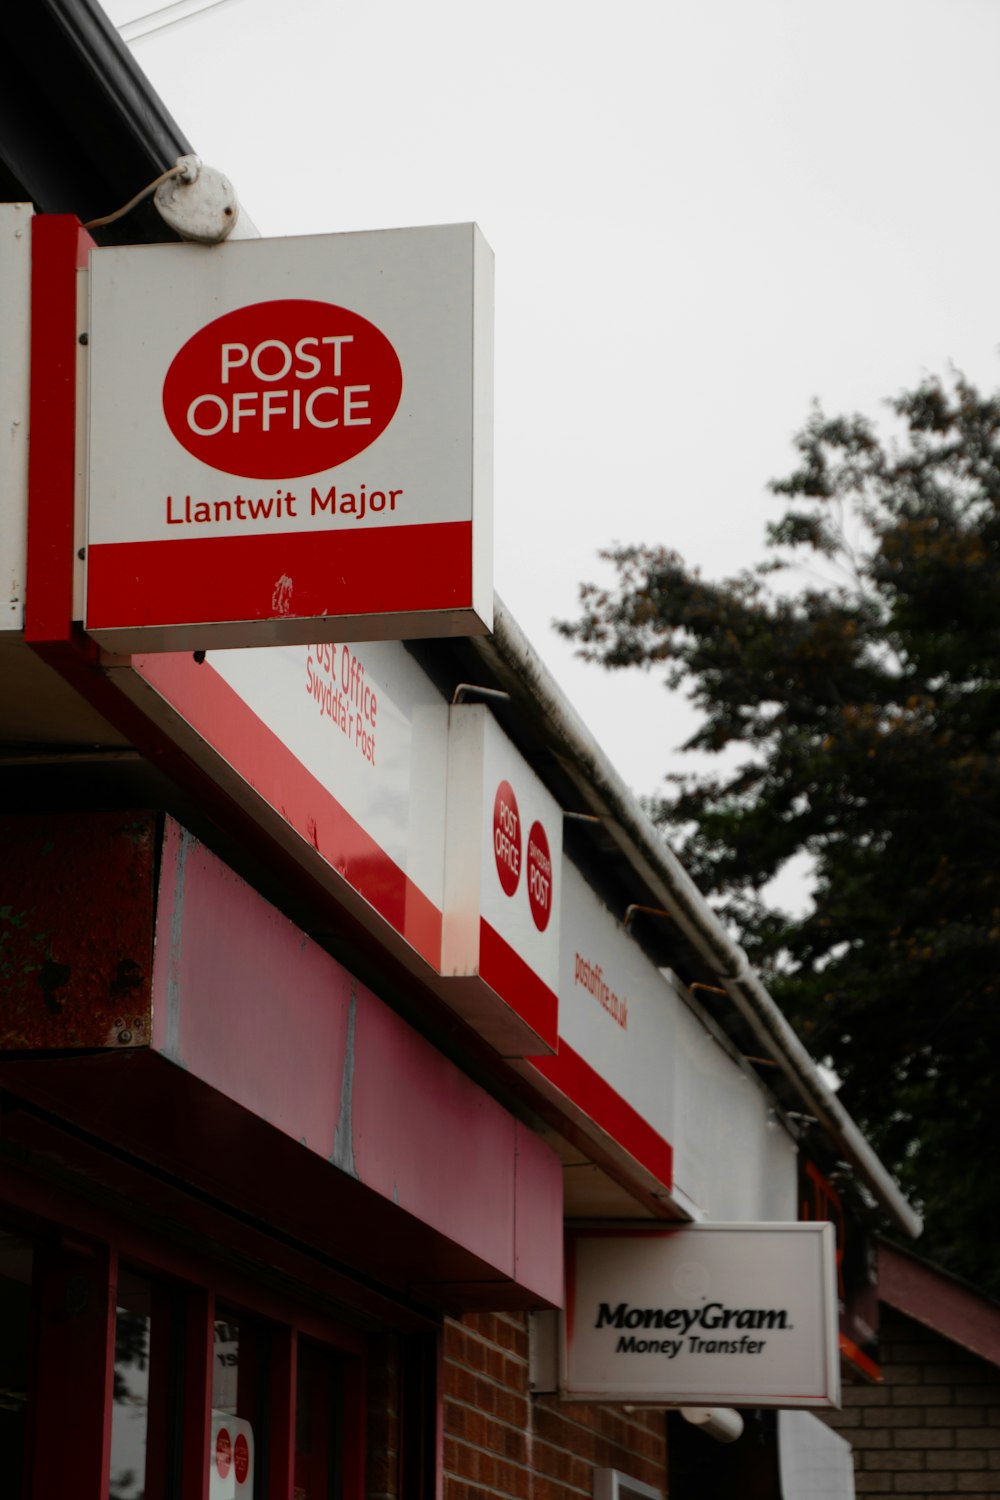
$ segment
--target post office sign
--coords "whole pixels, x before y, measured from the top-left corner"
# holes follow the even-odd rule
[[[96,248],[90,256],[88,477],[85,629],[108,649],[148,651],[482,633],[491,626],[492,255],[474,224],[408,230],[232,242],[210,249],[189,244]]]

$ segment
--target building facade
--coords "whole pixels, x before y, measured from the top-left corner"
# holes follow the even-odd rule
[[[0,631],[0,1300],[0,1492],[13,1496],[196,1497],[567,1500],[694,1493],[716,1433],[733,1438],[743,1424],[703,1409],[688,1421],[657,1406],[563,1399],[543,1354],[565,1300],[565,1225],[781,1224],[803,1219],[802,1168],[849,1170],[905,1232],[919,1223],[711,912],[560,693],[498,599],[489,635],[417,641],[331,640],[266,648],[111,652],[83,630],[91,270],[104,248],[174,239],[149,204],[90,234],[81,223],[123,203],[189,148],[95,5],[62,0],[6,21],[14,74],[1,116],[0,319],[3,335],[0,555],[6,587]],[[746,1493],[779,1493],[781,1481],[758,1461],[760,1423],[732,1445]]]

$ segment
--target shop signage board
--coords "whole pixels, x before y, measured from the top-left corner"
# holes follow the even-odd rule
[[[233,806],[252,819],[277,851],[292,858],[350,919],[358,921],[428,989],[506,1057],[542,1064],[558,1048],[562,812],[494,722],[503,749],[497,763],[473,760],[469,775],[451,752],[449,722],[487,709],[464,705],[451,708],[439,685],[397,639],[354,645],[332,617],[309,623],[307,635],[271,651],[151,649],[107,656],[94,673],[67,622],[78,619],[64,561],[69,552],[29,554],[31,596],[45,599],[45,617],[33,620],[29,639],[50,651],[74,687],[116,722],[114,694],[122,695],[130,735],[156,733],[163,764],[182,780],[194,765],[213,783],[228,817]],[[560,1077],[557,1103],[569,1127],[586,1120],[621,1149],[613,1163],[640,1162],[615,1179],[661,1200],[669,1182],[669,1143],[587,1063],[570,1078]],[[99,370],[100,325],[88,330],[76,297],[58,300],[53,317],[38,328],[31,416],[35,453],[74,451],[65,372],[91,348]],[[73,287],[90,253],[76,225],[59,217],[41,219],[34,269],[47,293],[67,274]],[[73,484],[37,483],[28,486],[35,536],[51,535],[54,511],[61,531],[72,536]],[[604,1105],[614,1095],[615,1109],[653,1134],[659,1163],[639,1153]],[[283,367],[284,352],[234,337],[225,342],[247,347],[246,365],[268,375]],[[191,246],[133,247],[135,255],[180,254],[213,259],[227,248],[203,251]],[[483,964],[482,940],[486,926],[500,939],[501,964]],[[53,370],[44,357],[57,333],[63,365]],[[242,347],[228,350],[227,375],[244,369]],[[323,334],[346,360],[346,334]],[[183,299],[159,309],[173,328]],[[195,331],[212,321],[210,308],[196,309]],[[197,422],[205,428],[209,406],[196,406]],[[305,343],[299,355],[318,357],[316,347]],[[93,332],[93,346],[79,344],[82,332]],[[92,531],[88,552],[103,544]],[[537,822],[545,841],[530,836]]]
[[[200,670],[231,707],[214,721],[211,732],[230,763],[266,794],[273,775],[273,797],[280,800],[286,821],[317,856],[368,901],[436,972],[440,960],[448,709],[411,654],[395,642],[327,642],[270,649],[212,652]],[[168,658],[149,658],[154,667]]]
[[[466,225],[230,243],[209,250],[189,244],[95,248],[90,257],[88,480],[85,629],[115,653],[483,633],[491,627],[492,255],[476,226]]]
[[[675,1135],[676,1010],[682,1003],[671,986],[569,860],[563,862],[560,900],[559,1047],[557,1055],[526,1060],[518,1069],[562,1108],[575,1098],[587,1098],[587,1112],[580,1111],[577,1123],[587,1135],[594,1126],[606,1140],[627,1151],[655,1191],[673,1188],[673,1142]]]
[[[834,1234],[830,1224],[698,1224],[669,1229],[632,1228],[570,1229],[567,1236],[567,1293],[560,1387],[565,1398],[662,1405],[838,1406],[840,1401]]]
[[[255,650],[211,651],[200,665],[181,652],[137,655],[109,671],[126,692],[208,768],[226,792],[249,807],[282,845],[335,892],[465,1022],[505,1057],[548,1055],[557,1045],[562,818],[559,806],[482,705],[449,705],[415,659],[398,641],[360,643],[333,642]]]
[[[507,1056],[552,1052],[557,1045],[562,861],[562,813],[558,805],[483,704],[462,704],[450,708],[445,861],[445,904],[443,918],[441,973],[463,999],[478,1028]]]

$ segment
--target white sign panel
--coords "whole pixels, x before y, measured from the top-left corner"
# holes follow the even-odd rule
[[[107,247],[91,253],[90,390],[86,629],[104,645],[122,651],[481,633],[491,624],[492,255],[474,224],[420,229],[229,243],[209,251],[190,245]]]
[[[812,1224],[688,1225],[675,1229],[620,1228],[569,1230],[567,1242],[567,1299],[561,1389],[566,1398],[668,1405],[839,1406],[839,1372],[834,1233],[830,1224]]]
[[[599,1076],[621,1102],[601,1124],[657,1178],[659,1185],[672,1186],[671,1145],[675,1137],[675,1088],[677,1012],[682,1002],[662,974],[595,893],[582,875],[568,859],[563,865],[559,999],[560,1056],[571,1053]]]
[[[254,1438],[251,1424],[220,1409],[213,1409],[211,1424],[211,1444],[209,1458],[209,1500],[250,1500],[254,1492]]]
[[[426,931],[416,945],[437,969],[443,893],[445,778],[448,710],[409,653],[393,641],[356,644],[335,642],[259,650],[212,652],[208,663],[293,756],[313,794],[302,832],[359,890],[386,889],[403,879],[416,887],[406,905],[412,922],[420,897],[426,898]],[[322,839],[319,806],[333,794],[342,816]],[[396,912],[398,930],[413,939],[402,910]]]
[[[778,1444],[781,1500],[855,1500],[854,1466],[851,1444],[821,1421],[806,1411],[785,1411],[778,1412]]]
[[[558,805],[482,704],[452,707],[449,728],[444,910],[441,973],[464,983],[473,1007],[482,1000],[482,1013],[470,1018],[507,1056],[554,1051],[557,1039],[562,843],[562,813]]]

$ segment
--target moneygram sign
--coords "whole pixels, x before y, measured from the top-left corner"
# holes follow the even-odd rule
[[[570,1230],[567,1241],[567,1294],[561,1389],[568,1398],[664,1405],[838,1406],[839,1372],[834,1233],[829,1223],[746,1225],[688,1225],[674,1229]]]
[[[208,251],[189,245],[102,248],[92,252],[88,343],[90,394],[85,626],[101,644],[121,652],[481,633],[491,625],[492,256],[474,225],[230,244]]]

